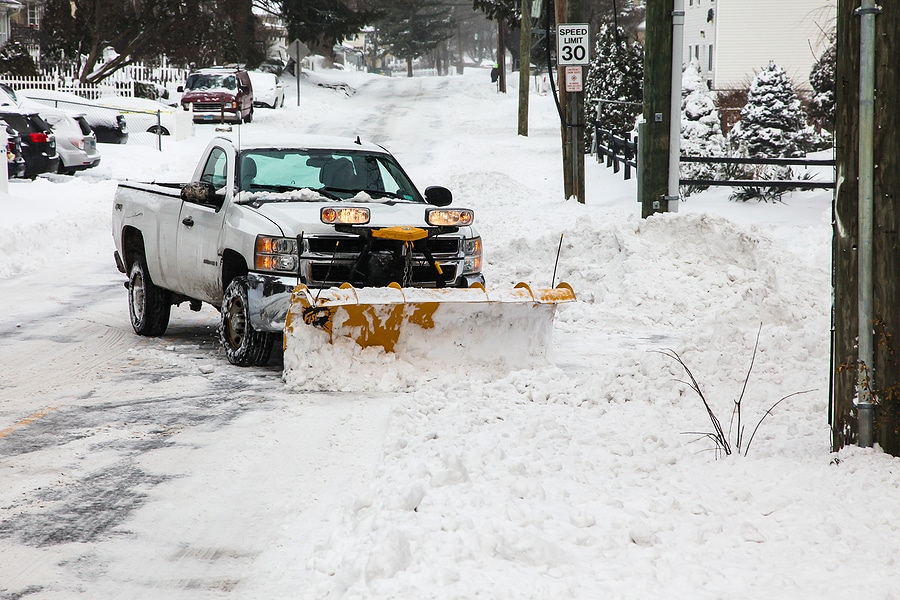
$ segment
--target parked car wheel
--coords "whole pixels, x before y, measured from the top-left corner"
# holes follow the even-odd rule
[[[155,135],[170,135],[170,132],[165,127],[161,126],[152,126],[146,131]]]
[[[248,299],[248,282],[246,276],[234,278],[226,289],[221,309],[220,337],[226,356],[230,363],[239,366],[265,365],[269,361],[275,338],[273,334],[257,331],[251,326]]]
[[[141,256],[133,264],[130,270],[128,286],[129,294],[129,311],[133,329],[138,335],[149,336],[159,336],[166,332],[171,310],[170,297],[169,292],[158,287],[152,282],[146,264],[145,258]]]

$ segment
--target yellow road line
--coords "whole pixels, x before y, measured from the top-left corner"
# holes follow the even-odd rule
[[[9,435],[19,428],[24,427],[45,416],[59,407],[57,406],[53,406],[36,412],[22,420],[7,428],[0,431],[0,439],[2,439]]]

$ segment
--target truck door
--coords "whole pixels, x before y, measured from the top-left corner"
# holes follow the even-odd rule
[[[217,211],[214,207],[183,201],[177,226],[176,247],[180,288],[188,297],[219,305],[223,294],[221,279],[221,257],[219,253],[219,242],[222,231],[227,206],[223,206]],[[230,185],[228,156],[224,149],[216,147],[212,149],[207,159],[200,179],[213,184],[217,190],[226,190]]]

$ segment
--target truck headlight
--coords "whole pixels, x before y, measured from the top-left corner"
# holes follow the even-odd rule
[[[467,226],[472,224],[474,220],[474,211],[467,209],[428,209],[426,212],[426,221],[429,225],[438,226]]]
[[[258,236],[255,245],[255,267],[257,271],[280,272],[296,272],[298,267],[298,253],[297,240],[293,238]]]
[[[332,225],[335,224],[365,224],[369,222],[370,218],[370,212],[368,208],[362,207],[323,207],[320,212],[320,218],[323,223]]]
[[[463,241],[464,259],[464,274],[478,273],[482,271],[482,257],[483,249],[481,237],[474,238],[468,238]]]

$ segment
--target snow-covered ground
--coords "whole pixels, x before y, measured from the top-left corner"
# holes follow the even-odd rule
[[[298,102],[291,79],[284,109],[257,112],[251,128],[360,136],[392,150],[419,186],[446,184],[458,205],[473,208],[485,245],[488,286],[507,287],[521,281],[549,287],[562,237],[557,277],[575,288],[579,300],[558,310],[550,359],[536,368],[496,370],[473,360],[415,368],[399,357],[335,347],[324,350],[314,372],[282,377],[280,363],[255,370],[228,366],[214,339],[216,311],[175,309],[168,336],[150,341],[130,334],[125,292],[112,260],[109,216],[116,179],[184,181],[213,131],[208,125],[160,153],[146,146],[102,146],[103,164],[77,176],[10,182],[10,195],[0,196],[0,361],[0,598],[366,598],[535,598],[900,598],[899,553],[900,462],[873,449],[830,452],[828,423],[830,279],[830,192],[793,193],[778,204],[731,203],[724,188],[692,196],[674,213],[641,220],[634,183],[588,160],[586,204],[563,199],[558,117],[551,97],[531,94],[530,136],[516,136],[516,81],[512,76],[509,95],[497,95],[486,70],[470,70],[463,76],[405,79],[326,71],[311,72]],[[705,435],[713,426],[682,369],[669,353],[676,353],[692,371],[734,447],[733,455],[723,457]],[[745,382],[740,450],[732,411]],[[317,81],[349,84],[354,91],[315,86]],[[766,410],[788,395],[758,427]]]

